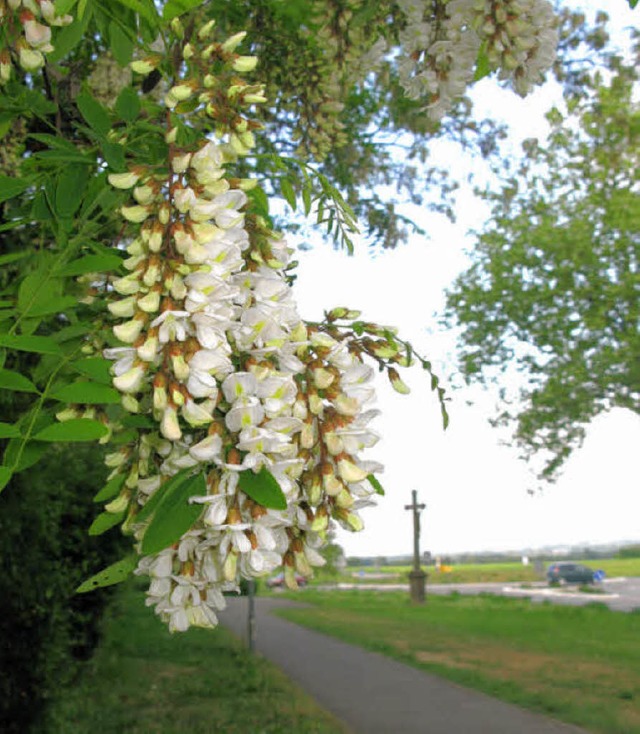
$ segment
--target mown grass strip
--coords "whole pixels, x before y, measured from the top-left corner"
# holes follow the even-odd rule
[[[428,574],[428,583],[433,584],[449,583],[532,582],[546,580],[544,574],[540,575],[532,564],[526,566],[515,562],[499,563],[457,564],[444,566],[444,570],[437,570],[434,566],[424,567]],[[371,573],[390,574],[387,578],[376,578],[374,583],[408,583],[408,575],[412,567],[408,565],[400,566],[350,566],[334,580],[352,583],[370,583],[371,579],[366,576]],[[602,569],[608,578],[620,576],[640,576],[640,558],[613,559],[579,561],[593,569]],[[545,567],[554,561],[546,560]],[[322,574],[319,574],[319,582],[323,581]]]
[[[87,664],[84,675],[72,689],[62,691],[50,708],[48,719],[39,734],[177,734],[182,731],[191,734],[293,734],[346,734],[347,730],[298,688],[282,673],[262,659],[254,657],[225,629],[207,630],[191,630],[187,633],[171,635],[144,604],[143,594],[130,584],[122,589],[112,605],[105,623],[103,639],[93,660]]]
[[[424,606],[411,605],[407,594],[392,592],[320,592],[308,589],[295,598],[313,604],[310,608],[279,610],[280,615],[297,623],[392,657],[500,698],[604,734],[640,734],[640,613],[627,614],[614,612],[599,604],[577,607],[556,606],[494,596],[431,596]]]

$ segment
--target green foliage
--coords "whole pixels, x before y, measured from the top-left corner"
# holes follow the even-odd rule
[[[188,502],[192,496],[204,496],[207,492],[204,474],[198,474],[194,476],[185,476],[180,482],[174,482],[162,492],[162,496],[154,510],[149,524],[145,531],[142,541],[141,550],[143,554],[152,554],[157,553],[178,541],[193,525],[203,510],[202,505]]]
[[[257,474],[250,470],[241,472],[240,471],[238,480],[240,488],[252,499],[264,507],[281,510],[286,509],[287,505],[286,498],[278,482],[268,470],[263,466]]]
[[[546,463],[541,476],[550,480],[584,435],[584,427],[596,414],[615,406],[640,410],[640,337],[638,332],[640,275],[640,207],[637,194],[638,146],[640,142],[640,112],[633,91],[638,78],[636,68],[615,57],[608,57],[609,75],[596,71],[584,80],[581,94],[569,88],[566,113],[554,108],[547,115],[552,130],[547,143],[531,140],[524,144],[525,157],[517,171],[503,179],[501,190],[482,193],[493,206],[491,221],[477,237],[471,267],[458,278],[448,296],[448,319],[461,325],[460,361],[466,380],[491,380],[513,363],[528,381],[513,404],[498,415],[498,423],[515,426],[514,438],[529,456],[539,451]]]
[[[83,582],[76,590],[77,593],[85,593],[100,588],[117,584],[128,578],[136,567],[136,560],[135,556],[129,556],[112,564]]]
[[[0,729],[8,734],[22,734],[33,726],[49,700],[59,687],[72,681],[80,661],[88,658],[99,637],[99,619],[107,596],[102,592],[83,598],[74,595],[75,587],[93,568],[110,562],[122,554],[122,539],[118,535],[97,539],[89,538],[85,532],[93,511],[90,501],[92,486],[100,482],[103,472],[99,451],[94,447],[60,448],[49,453],[38,466],[11,479],[11,490],[0,495],[0,556],[2,560],[0,579],[0,635],[3,641],[0,651]]]

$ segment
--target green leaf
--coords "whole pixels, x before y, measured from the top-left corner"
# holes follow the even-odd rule
[[[110,499],[116,496],[120,491],[126,480],[126,474],[118,474],[110,480],[107,483],[93,498],[93,502],[102,502]]]
[[[144,534],[141,545],[141,553],[146,554],[151,554],[159,552],[179,540],[181,536],[191,528],[203,511],[203,504],[189,503],[189,497],[206,495],[207,489],[204,474],[199,474],[173,486],[170,490],[164,492],[151,521]]]
[[[111,385],[112,381],[112,377],[110,373],[111,361],[98,357],[94,358],[88,358],[72,363],[71,367],[80,373],[91,378],[94,381],[106,385]]]
[[[60,16],[69,13],[76,4],[77,0],[55,0],[54,4],[56,11],[56,15]]]
[[[288,179],[280,179],[280,187],[282,195],[293,210],[294,212],[296,209],[296,196],[293,187],[291,183]]]
[[[23,192],[29,187],[31,182],[27,179],[23,178],[17,178],[1,175],[0,176],[0,203],[1,203],[17,196]]]
[[[115,103],[115,109],[119,117],[128,122],[134,122],[137,118],[140,112],[141,106],[140,99],[137,93],[132,87],[128,86],[121,91]]]
[[[86,593],[102,587],[113,585],[121,582],[128,578],[135,568],[137,564],[137,558],[134,554],[115,563],[104,569],[85,581],[76,589],[76,593]]]
[[[78,276],[86,273],[101,272],[116,270],[122,265],[122,259],[116,255],[87,255],[73,261],[62,267],[53,274],[56,276]]]
[[[377,494],[381,495],[385,495],[385,492],[381,484],[373,474],[367,475],[367,479],[370,483],[374,489]]]
[[[44,262],[40,269],[27,275],[22,281],[18,290],[17,307],[20,312],[31,315],[34,311],[41,310],[48,312],[47,307],[50,301],[60,296],[62,287],[60,283],[50,278],[50,273]]]
[[[37,441],[56,442],[83,442],[94,441],[108,434],[108,429],[104,424],[98,421],[87,419],[73,419],[62,423],[58,423],[48,426],[36,434],[33,439]]]
[[[78,150],[76,151],[71,151],[60,148],[55,150],[46,150],[40,151],[34,154],[34,157],[47,160],[88,164],[92,162],[92,158]]]
[[[61,313],[77,306],[78,302],[77,298],[70,296],[55,297],[44,303],[38,303],[28,310],[29,317],[39,317],[50,314]]]
[[[101,141],[101,149],[108,166],[116,172],[123,172],[125,168],[125,162],[124,149],[122,145],[105,140]]]
[[[148,429],[157,429],[157,422],[155,422],[148,416],[128,414],[121,421],[124,427]]]
[[[47,222],[53,220],[53,214],[50,208],[44,191],[38,191],[34,197],[31,212],[31,217],[37,221],[42,222]]]
[[[88,12],[77,16],[72,23],[57,32],[54,39],[55,45],[54,50],[47,54],[47,61],[56,63],[62,59],[79,44],[85,34],[92,10],[91,5]],[[57,14],[66,14],[67,11],[65,11]]]
[[[4,369],[0,369],[0,389],[5,389],[20,392],[38,393],[39,392],[36,386],[26,377],[19,373]]]
[[[474,81],[478,81],[487,76],[491,73],[491,68],[489,59],[486,48],[486,43],[483,43],[479,50],[476,62],[476,66],[474,76]]]
[[[55,210],[60,219],[69,219],[75,214],[79,207],[84,195],[89,177],[89,167],[84,165],[77,164],[73,165],[65,166],[58,179],[56,188],[55,201]]]
[[[6,487],[10,480],[13,472],[9,467],[4,466],[0,466],[0,493]]]
[[[250,470],[244,471],[239,473],[239,488],[252,499],[267,508],[282,510],[287,508],[287,503],[286,498],[278,482],[268,470],[263,466],[257,474]]]
[[[25,470],[29,468],[39,461],[42,456],[47,450],[47,444],[31,442],[25,443],[22,438],[13,438],[9,441],[4,457],[4,464],[11,467],[12,472],[17,473]]]
[[[82,91],[76,99],[76,103],[83,117],[91,129],[101,138],[105,138],[111,129],[111,121],[107,110],[95,99],[87,92]]]
[[[5,265],[32,255],[33,251],[28,250],[20,252],[11,253],[0,256],[0,266]]]
[[[169,21],[176,17],[186,13],[202,4],[204,0],[168,0],[162,11],[162,16],[165,21]]]
[[[160,19],[153,3],[152,0],[116,0],[122,5],[133,10],[140,16],[148,21],[152,26],[157,27]]]
[[[126,67],[132,59],[134,44],[132,39],[124,32],[119,24],[112,20],[109,25],[109,30],[110,48],[117,63],[122,67]]]
[[[159,487],[150,498],[138,513],[136,517],[136,522],[143,522],[148,519],[158,506],[165,494],[173,491],[175,487],[187,481],[192,472],[192,468],[186,468],[177,473]]]
[[[302,189],[302,200],[303,198],[305,216],[309,216],[312,207],[312,203],[311,192],[309,188],[306,187]]]
[[[631,9],[635,9],[635,8],[638,4],[639,0],[628,0],[629,5]]]
[[[61,348],[51,337],[35,336],[19,336],[7,334],[0,334],[0,347],[5,347],[19,351],[24,351],[34,353],[58,355],[62,357],[63,353]]]
[[[114,388],[104,384],[89,382],[83,382],[79,381],[65,386],[56,391],[49,396],[53,399],[68,403],[91,404],[119,404],[121,399],[120,393]]]
[[[82,337],[84,341],[87,334],[91,333],[95,324],[79,321],[66,327],[55,333],[56,334],[52,337],[60,344]]]
[[[20,437],[20,431],[17,426],[8,423],[0,422],[0,438],[4,439],[7,438],[13,438]]]
[[[103,512],[95,518],[88,530],[88,534],[92,536],[100,535],[121,522],[124,518],[126,510],[117,513]]]

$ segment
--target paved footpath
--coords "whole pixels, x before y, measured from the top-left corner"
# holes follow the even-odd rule
[[[272,610],[293,604],[286,600],[257,597],[256,602],[256,650],[278,666],[322,705],[349,726],[355,734],[587,734],[584,730],[538,715],[382,656],[304,628],[269,614]],[[221,622],[243,639],[247,638],[247,597],[228,597],[229,607],[220,616]]]

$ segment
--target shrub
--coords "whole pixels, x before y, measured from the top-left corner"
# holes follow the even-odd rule
[[[100,452],[93,447],[72,447],[54,447],[48,456],[31,470],[14,476],[11,484],[0,497],[0,556],[2,560],[0,583],[0,729],[7,734],[30,731],[41,716],[49,699],[59,686],[70,683],[78,669],[80,661],[89,658],[98,638],[99,622],[108,594],[105,590],[85,595],[75,595],[74,590],[83,579],[117,559],[124,540],[116,534],[92,538],[86,533],[95,511],[90,500],[103,479],[104,473]]]

